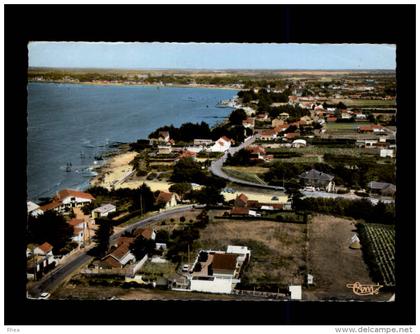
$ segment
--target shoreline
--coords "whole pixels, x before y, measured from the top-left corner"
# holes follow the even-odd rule
[[[61,81],[56,81],[44,80],[40,81],[34,80],[28,80],[28,83],[38,83],[61,84],[72,84],[76,85],[97,86],[125,86],[129,87],[130,86],[139,87],[172,88],[197,88],[216,89],[231,90],[240,91],[244,88],[240,88],[220,85],[217,86],[204,84],[198,84],[192,85],[180,84],[162,85],[154,84],[134,83],[136,84],[128,83],[124,83],[102,82],[83,82]]]

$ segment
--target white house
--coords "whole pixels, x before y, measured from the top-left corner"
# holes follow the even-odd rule
[[[228,151],[232,144],[231,139],[230,139],[225,136],[221,137],[220,137],[210,149],[211,152],[223,152]]]
[[[166,210],[177,205],[180,200],[179,196],[175,193],[169,192],[160,191],[160,192],[156,199],[156,204],[162,204]]]
[[[84,220],[74,218],[70,220],[69,219],[68,224],[73,227],[73,235],[72,240],[75,242],[79,243],[79,244],[83,242],[84,238],[84,234],[86,226],[86,224],[84,221]]]
[[[116,212],[116,206],[112,204],[106,204],[92,210],[92,218],[95,218],[108,216],[109,213]]]
[[[201,145],[208,146],[210,145],[214,142],[210,139],[194,139],[193,143],[195,147],[196,146],[203,146]]]
[[[44,243],[34,248],[33,253],[35,255],[49,256],[53,256],[53,251],[52,253],[53,247],[53,246],[47,242],[44,242]]]
[[[28,201],[27,204],[27,209],[28,215],[33,215],[31,216],[37,217],[39,215],[44,213],[40,208],[40,206],[35,203],[31,201]]]
[[[302,139],[297,139],[292,142],[292,147],[297,148],[306,147],[307,144],[306,140]]]
[[[235,254],[239,255],[236,261],[243,262],[248,259],[249,260],[251,256],[251,250],[246,246],[242,246],[228,245],[227,248],[226,253],[231,254]]]
[[[392,149],[381,149],[380,152],[380,157],[384,157],[382,158],[388,157],[392,157],[390,158],[394,157],[394,150]]]
[[[54,210],[60,212],[64,212],[70,208],[84,206],[84,205],[92,202],[95,198],[91,194],[75,190],[69,189],[65,189],[58,192],[51,202],[47,204],[40,207],[40,209],[44,212],[51,210]]]

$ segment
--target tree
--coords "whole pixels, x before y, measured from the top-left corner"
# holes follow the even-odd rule
[[[167,243],[169,240],[169,235],[168,231],[164,230],[160,230],[156,232],[156,236],[155,241],[159,243]]]
[[[153,255],[153,254],[155,250],[155,241],[151,239],[147,239],[142,236],[136,238],[129,248],[132,253],[136,258],[136,260],[141,260],[146,254],[149,256]]]
[[[192,188],[191,183],[185,182],[181,182],[183,183],[176,183],[172,185],[169,187],[169,191],[172,192],[176,193],[182,198],[187,193],[192,190]]]
[[[247,166],[254,165],[254,163],[251,159],[251,152],[245,149],[241,149],[233,155],[233,156],[229,154],[226,160],[226,165],[237,166]]]
[[[175,164],[171,178],[172,181],[181,183],[184,182],[189,182],[189,183],[193,182],[201,184],[205,178],[205,175],[201,169],[200,164],[196,162],[191,158],[182,158]]]
[[[97,244],[95,248],[94,253],[97,257],[102,257],[108,252],[110,244],[110,237],[113,232],[113,228],[112,221],[106,218],[97,218],[94,223],[98,225],[98,228],[93,239]]]
[[[41,215],[34,217],[30,215],[28,219],[28,242],[32,242],[38,244],[46,242],[50,243],[54,248],[58,251],[64,247],[70,240],[70,239],[73,234],[73,228],[69,225],[61,214],[59,214],[52,210],[50,210]]]
[[[233,125],[241,125],[243,120],[245,120],[247,117],[246,112],[242,109],[237,109],[233,111],[232,112],[229,117],[229,122]]]

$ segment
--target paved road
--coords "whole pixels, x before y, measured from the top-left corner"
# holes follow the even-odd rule
[[[52,292],[67,278],[74,273],[77,269],[86,264],[94,258],[86,253],[91,247],[76,256],[71,260],[61,266],[58,267],[38,281],[29,291],[29,296],[37,299],[42,292]],[[137,228],[146,226],[152,223],[165,218],[175,213],[190,211],[193,207],[193,205],[189,205],[187,206],[165,211],[151,217],[144,219],[124,228],[126,229],[114,234],[110,238],[111,242],[115,240],[124,233],[128,231],[130,232]]]
[[[209,168],[210,172],[215,175],[225,179],[231,182],[247,186],[252,186],[252,187],[268,189],[278,190],[282,190],[283,187],[261,184],[256,183],[247,181],[232,177],[226,174],[222,169],[223,165],[225,162],[229,153],[232,155],[244,148],[252,144],[256,140],[255,136],[251,136],[250,138],[240,145],[236,147],[232,147],[227,151],[225,153],[222,157],[217,160],[213,161]]]

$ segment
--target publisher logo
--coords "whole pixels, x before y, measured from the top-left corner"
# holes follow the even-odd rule
[[[384,286],[378,284],[374,285],[362,284],[358,282],[356,282],[351,284],[347,284],[346,287],[352,289],[354,294],[361,296],[374,295],[378,295],[380,289]]]

